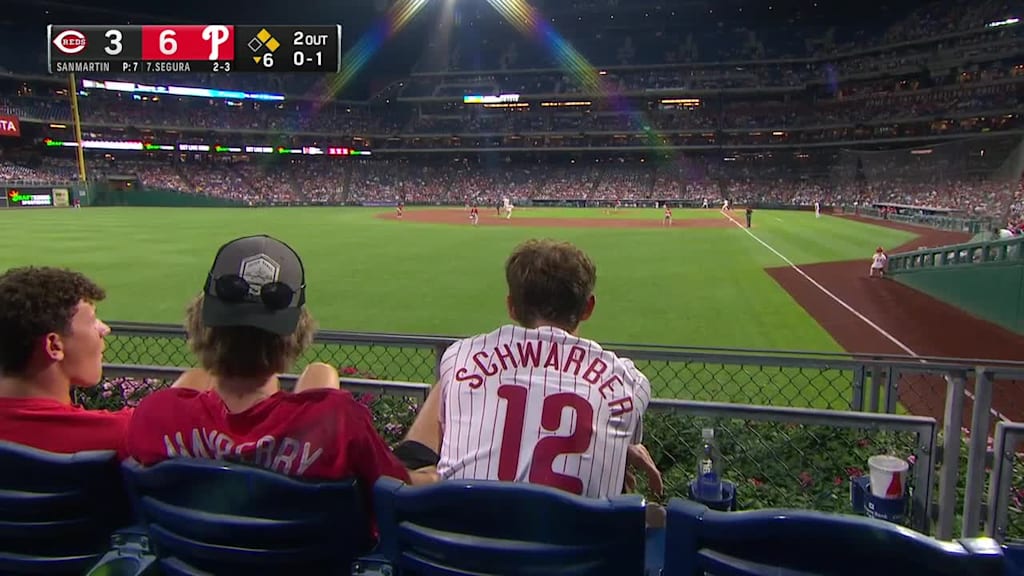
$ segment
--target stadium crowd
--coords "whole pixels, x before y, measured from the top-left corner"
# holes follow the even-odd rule
[[[591,149],[587,153],[379,155],[373,157],[266,157],[173,152],[88,152],[86,166],[90,180],[131,180],[150,187],[221,198],[249,205],[340,204],[494,204],[504,197],[519,203],[539,200],[719,204],[856,205],[883,202],[950,209],[973,215],[1010,216],[1010,232],[1020,234],[1024,206],[1024,145],[1019,136],[939,143],[913,152],[841,150],[834,146],[733,151],[722,143],[768,143],[761,131],[800,130],[788,143],[850,142],[868,138],[922,137],[1020,128],[1024,67],[1018,30],[977,30],[1007,12],[1004,3],[954,1],[914,13],[878,37],[889,43],[911,43],[865,55],[850,55],[859,46],[826,41],[805,45],[803,56],[835,56],[830,62],[687,67],[602,74],[601,84],[611,94],[670,89],[703,91],[797,89],[779,99],[713,96],[698,106],[654,106],[627,113],[622,100],[601,101],[579,109],[466,109],[463,105],[410,101],[410,98],[458,97],[473,89],[587,97],[586,83],[560,73],[472,75],[452,83],[415,76],[398,91],[395,107],[323,101],[316,96],[324,86],[281,77],[260,85],[260,78],[209,78],[210,82],[299,91],[308,98],[276,104],[82,94],[82,121],[89,137],[186,127],[202,131],[192,141],[214,143],[222,136],[209,131],[253,131],[265,138],[276,132],[385,137],[376,148],[434,148],[455,133],[480,136],[467,140],[468,148],[486,148],[522,133],[548,133],[527,144],[566,145]],[[147,466],[180,456],[236,459],[301,478],[334,480],[357,477],[368,500],[371,486],[384,476],[419,485],[455,478],[528,481],[591,497],[608,497],[636,487],[627,466],[646,474],[650,490],[661,493],[660,473],[643,446],[642,417],[652,396],[648,379],[629,361],[577,336],[576,330],[594,311],[595,266],[584,253],[571,245],[531,241],[516,248],[505,264],[510,323],[491,333],[459,341],[442,356],[440,377],[403,442],[391,447],[373,428],[369,410],[339,388],[338,369],[324,364],[309,365],[292,393],[282,391],[277,376],[289,369],[311,344],[315,323],[305,303],[305,269],[297,252],[268,236],[240,238],[220,250],[188,307],[186,329],[197,368],[123,412],[83,411],[70,404],[70,389],[94,386],[101,379],[103,340],[110,333],[94,306],[106,297],[102,288],[77,272],[34,267],[0,273],[0,439],[57,452],[112,449]],[[575,413],[603,411],[594,446],[568,455],[580,478],[535,465],[532,452],[511,472],[499,463],[502,444],[484,409],[456,409],[464,398],[482,399],[495,412],[509,381],[529,386],[534,371],[526,361],[508,368],[494,342],[516,342],[592,354],[584,381],[597,365],[617,379],[617,401],[630,410],[610,411],[603,386],[580,386],[581,394],[561,392],[563,376],[578,358],[538,369],[557,378],[560,397],[576,395]],[[638,56],[672,47],[662,61],[697,62],[710,34],[640,36],[636,40],[620,31],[596,43],[580,41],[595,61],[636,65]],[[0,183],[61,183],[79,174],[74,159],[63,149],[47,155],[0,155]],[[0,94],[0,114],[13,114],[30,122],[67,123],[72,119],[67,97],[51,87],[37,93],[29,81]],[[930,65],[942,59],[967,60],[979,49],[999,46],[971,70],[916,79],[877,79],[877,75]],[[716,52],[719,59],[792,55],[756,34]],[[496,35],[495,69],[537,57],[515,37]],[[643,141],[660,153],[647,156],[599,149],[609,144]],[[608,9],[616,0],[574,0],[562,3],[586,12]],[[251,261],[275,268],[272,283],[245,271]],[[454,71],[473,58],[456,45],[446,65]],[[491,375],[478,358],[494,350],[504,369]],[[290,441],[292,454],[277,458],[265,447],[268,436],[283,455]],[[463,429],[478,440],[475,450],[459,444]],[[670,145],[704,145],[708,149],[675,153]],[[477,388],[454,385],[473,378],[494,384]],[[667,134],[652,139],[651,131],[711,133]]]
[[[740,130],[812,128],[958,118],[1018,112],[1024,89],[1024,63],[998,61],[969,73],[933,78],[926,83],[923,79],[878,80],[846,84],[830,94],[795,95],[784,99],[761,101],[700,99],[689,105],[671,106],[633,102],[624,110],[621,103],[599,101],[580,107],[543,107],[534,102],[527,108],[498,109],[467,106],[460,103],[424,103],[399,108],[298,100],[280,103],[227,101],[165,96],[154,98],[96,92],[80,99],[80,117],[85,126],[120,126],[259,131],[342,135],[517,134],[556,132],[588,133],[618,131]],[[44,89],[41,94],[10,85],[7,92],[0,91],[0,112],[33,121],[68,123],[72,121],[70,103]],[[484,86],[466,92],[482,92]]]
[[[655,1],[632,5],[629,26],[599,26],[598,38],[568,36],[584,56],[606,69],[564,71],[524,42],[512,28],[472,10],[464,15],[492,38],[466,73],[465,53],[456,41],[438,71],[422,64],[365,103],[331,100],[330,78],[295,75],[179,76],[175,83],[288,94],[284,102],[232,101],[81,90],[78,103],[86,139],[226,144],[236,138],[255,145],[346,146],[384,151],[456,149],[440,160],[399,153],[362,161],[330,158],[275,159],[195,154],[88,154],[90,179],[102,179],[108,174],[137,178],[142,185],[224,198],[252,205],[362,203],[491,203],[500,198],[589,201],[632,200],[806,204],[890,202],[943,207],[995,215],[1012,210],[1021,166],[943,171],[940,180],[923,173],[900,179],[901,163],[860,175],[838,151],[801,151],[798,146],[959,136],[1021,129],[1020,101],[1024,93],[1024,39],[1021,26],[987,26],[1011,13],[1000,1],[963,2],[930,3],[883,30],[827,30],[779,35],[768,29],[725,33],[669,25],[656,35],[636,35],[657,20],[675,21],[688,7],[666,14]],[[71,112],[66,86],[13,77],[0,80],[0,111],[28,122],[55,123],[39,134],[67,141]],[[76,177],[77,169],[67,156],[53,155],[41,158],[5,157],[0,161],[0,179],[17,182],[53,182]],[[575,17],[580,21],[615,12],[617,5],[598,0],[579,3],[579,14],[562,4],[545,6],[554,21]],[[492,108],[462,104],[461,95],[522,93],[526,106]],[[789,146],[786,152],[735,153],[731,147]],[[169,78],[142,75],[122,79],[163,85]],[[668,103],[650,93],[679,94],[695,95]],[[532,149],[574,149],[547,159]],[[635,148],[638,153],[600,153],[605,147]],[[532,150],[527,154],[491,154],[504,148]],[[676,146],[700,151],[664,154]],[[641,150],[656,151],[640,162]]]
[[[237,161],[197,162],[91,159],[86,170],[97,181],[112,176],[135,178],[144,186],[218,197],[251,205],[384,204],[399,203],[492,205],[504,198],[514,198],[520,205],[533,201],[583,201],[594,202],[633,201],[720,205],[726,199],[738,204],[825,205],[836,206],[884,202],[955,210],[964,214],[1002,218],[1020,199],[1021,177],[992,175],[989,179],[965,172],[929,178],[894,178],[910,166],[898,163],[875,168],[867,179],[845,173],[839,164],[850,159],[827,158],[835,164],[810,167],[779,159],[736,156],[725,162],[719,158],[687,157],[660,163],[623,158],[606,158],[601,161],[567,160],[562,164],[511,162],[495,166],[476,163],[465,157],[440,163],[426,163],[402,159],[336,160],[320,158],[282,161],[264,164]],[[74,160],[48,158],[46,164],[31,168],[0,160],[0,181],[60,182],[75,178]]]

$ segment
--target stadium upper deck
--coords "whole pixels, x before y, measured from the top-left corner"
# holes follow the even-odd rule
[[[1018,135],[1022,129],[1021,98],[1024,94],[1024,25],[1009,23],[1015,14],[1004,2],[931,2],[910,13],[875,11],[896,23],[883,29],[828,26],[850,14],[812,15],[811,4],[794,0],[789,16],[781,20],[751,13],[758,25],[726,19],[716,27],[687,3],[674,16],[652,2],[536,3],[592,66],[553,50],[550,42],[534,42],[476,3],[450,17],[447,46],[412,34],[420,57],[366,101],[340,100],[351,91],[337,90],[331,77],[282,75],[125,77],[128,81],[280,92],[284,102],[232,101],[81,90],[79,101],[85,139],[204,144],[299,146],[349,146],[399,158],[376,168],[361,162],[349,170],[301,162],[275,166],[275,173],[234,162],[229,169],[211,153],[162,154],[177,161],[209,164],[184,170],[132,162],[161,159],[161,152],[116,152],[117,169],[99,152],[90,155],[92,169],[121,171],[140,168],[150,183],[259,201],[362,201],[395,198],[456,201],[484,190],[503,190],[526,197],[590,198],[607,197],[749,198],[769,194],[785,202],[942,198],[945,204],[998,213],[1019,193],[1017,185],[995,192],[965,182],[966,171],[943,182],[904,183],[899,190],[874,190],[833,179],[841,148],[901,147],[995,134]],[[42,139],[70,140],[71,111],[65,78],[12,74],[0,78],[0,113],[21,117],[25,138],[7,144],[6,174],[38,176],[72,172],[66,158],[38,163]],[[505,154],[503,174],[453,162],[495,152]],[[519,94],[519,101],[495,107],[462,103],[465,95]],[[654,158],[674,150],[690,156],[669,168],[637,165],[644,155]],[[756,182],[789,182],[784,190],[769,191]],[[376,77],[376,60],[362,74]],[[765,11],[771,4],[739,7]],[[543,174],[530,168],[547,162]],[[583,165],[599,161],[583,175]]]
[[[585,1],[573,4],[575,12],[558,3],[540,3],[540,9],[588,61],[618,64],[599,69],[569,58],[549,41],[531,42],[485,5],[459,4],[449,23],[447,49],[432,41],[409,73],[363,103],[338,101],[330,79],[297,75],[131,77],[132,81],[283,91],[287,101],[276,104],[181,98],[152,99],[119,93],[82,92],[81,119],[96,134],[127,126],[150,129],[169,128],[196,137],[224,138],[218,133],[244,131],[287,133],[297,145],[330,138],[335,144],[385,150],[466,149],[697,148],[780,145],[813,146],[884,141],[926,140],[1021,128],[1020,101],[1024,85],[1024,24],[992,26],[1015,15],[1005,2],[951,2],[926,3],[884,30],[825,28],[829,20],[797,1],[786,27],[738,28],[721,23],[716,31],[695,24],[714,21],[713,10],[698,21],[698,6],[687,4],[671,10],[650,2]],[[69,123],[71,115],[66,86],[59,77],[13,75],[0,79],[0,113],[14,114],[29,124]],[[464,95],[519,94],[519,101],[501,108],[462,104]],[[41,125],[28,130],[29,137],[67,137]],[[466,61],[467,46],[477,46],[472,63]],[[729,34],[741,30],[743,42]]]

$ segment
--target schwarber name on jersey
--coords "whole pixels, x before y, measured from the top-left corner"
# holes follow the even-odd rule
[[[630,361],[604,350],[598,344],[553,327],[530,329],[507,325],[493,332],[458,341],[443,354],[439,384],[442,388],[441,421],[443,436],[438,472],[445,479],[480,479],[527,482],[546,485],[591,497],[606,497],[622,493],[628,445],[642,441],[642,416],[650,401],[650,382]]]

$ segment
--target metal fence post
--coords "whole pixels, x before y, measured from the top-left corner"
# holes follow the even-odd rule
[[[440,379],[441,371],[441,363],[443,356],[445,352],[449,346],[448,344],[434,344],[435,364],[435,368],[434,372],[435,382]]]
[[[865,374],[865,366],[863,364],[856,366],[853,370],[851,409],[853,411],[864,411],[864,398]]]
[[[988,374],[983,367],[978,367],[976,371],[974,404],[972,414],[970,444],[968,456],[966,484],[964,496],[962,538],[977,537],[981,531],[981,502],[984,491],[984,481],[988,432],[990,424],[990,410],[992,397],[991,382]]]
[[[898,393],[898,370],[891,365],[886,368],[886,396],[885,401],[886,413],[895,414],[897,405]]]
[[[1004,541],[1006,535],[1009,498],[1009,490],[1012,480],[1012,470],[1015,446],[1019,437],[1008,441],[1007,423],[999,422],[996,426],[993,464],[988,493],[988,505],[986,527],[986,535],[1000,542]]]
[[[966,373],[953,373],[946,376],[947,387],[943,429],[942,464],[940,472],[939,489],[938,518],[936,530],[936,537],[941,540],[952,540],[959,473],[959,450],[961,439],[961,426],[963,418],[966,378]]]
[[[882,385],[881,376],[881,366],[878,364],[871,364],[871,384],[869,404],[869,410],[874,413],[878,413],[880,405],[880,398],[879,398]]]
[[[915,470],[915,508],[919,509],[921,513],[920,518],[916,520],[914,528],[923,533],[928,535],[931,522],[931,512],[932,496],[931,491],[934,485],[934,470],[937,446],[938,425],[933,419],[930,425],[918,433],[918,455],[916,466],[920,466],[917,470],[924,470],[924,474],[918,474]]]

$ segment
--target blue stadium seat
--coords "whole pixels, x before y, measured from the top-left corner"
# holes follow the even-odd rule
[[[51,453],[7,442],[0,442],[0,566],[0,574],[82,574],[107,550],[111,534],[130,521],[130,508],[115,453],[111,451],[94,451],[71,454]]]
[[[719,576],[802,576],[820,574],[832,576],[862,575],[1002,576],[1004,569],[1003,551],[994,540],[981,538],[954,542],[942,542],[895,524],[856,516],[837,515],[803,510],[763,510],[743,512],[717,512],[689,500],[674,499],[669,502],[666,529],[666,554],[663,576],[696,576],[709,572]]]
[[[389,478],[381,478],[374,487],[374,504],[380,531],[379,557],[401,574],[421,576],[444,576],[499,574],[506,576],[548,574],[583,576],[638,576],[644,573],[645,531],[645,501],[638,495],[617,497],[609,500],[590,499],[539,485],[482,481],[446,481],[434,485],[414,487]]]
[[[360,488],[354,480],[314,483],[295,479],[263,469],[215,460],[177,458],[146,468],[131,460],[124,463],[124,472],[127,485],[147,531],[161,572],[166,575],[233,574],[348,574],[352,560],[372,547],[373,539]]]

